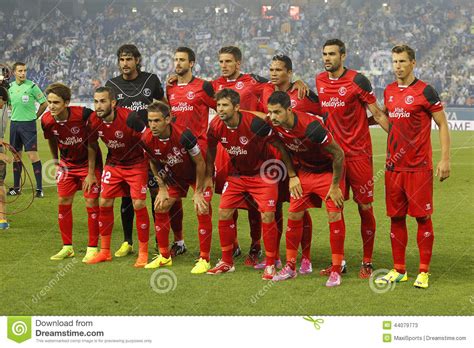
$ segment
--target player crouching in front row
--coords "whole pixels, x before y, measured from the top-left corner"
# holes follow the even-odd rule
[[[211,187],[204,187],[205,165],[204,157],[206,143],[198,144],[198,140],[191,130],[175,123],[171,123],[171,118],[169,106],[161,102],[153,102],[147,109],[149,129],[145,131],[142,137],[142,145],[150,159],[150,166],[159,186],[159,190],[155,203],[155,228],[160,254],[144,268],[155,268],[173,265],[169,247],[170,217],[170,209],[177,201],[186,196],[189,186],[193,186],[194,192],[193,200],[198,220],[198,232],[200,247],[200,258],[190,273],[199,274],[207,272],[210,267],[210,251],[212,236],[212,220],[210,202],[212,195]]]

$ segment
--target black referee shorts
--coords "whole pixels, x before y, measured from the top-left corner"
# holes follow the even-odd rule
[[[23,147],[25,151],[37,151],[37,129],[36,120],[31,121],[11,121],[10,126],[10,143],[16,151],[22,151]]]

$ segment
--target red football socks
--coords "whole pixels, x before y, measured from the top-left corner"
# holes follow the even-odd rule
[[[169,242],[170,222],[170,218],[169,213],[161,213],[155,212],[155,223],[156,239],[158,243],[159,247],[159,252],[163,257],[168,258],[170,257]]]
[[[262,234],[262,226],[261,215],[259,211],[254,207],[250,206],[248,210],[248,217],[250,228],[251,244],[251,248],[255,248],[260,249],[261,247],[260,241]]]
[[[198,233],[200,248],[200,257],[204,259],[209,262],[210,258],[210,253],[212,237],[212,217],[211,213],[204,215],[197,215],[198,221]]]
[[[430,217],[426,219],[421,218],[417,218],[418,227],[417,236],[417,240],[420,256],[420,261],[419,272],[428,272],[431,258],[434,240],[434,235],[432,221]]]
[[[61,234],[63,245],[72,245],[72,236],[73,222],[72,209],[72,205],[58,205],[58,221],[59,227]]]
[[[373,212],[373,206],[366,210],[364,210],[359,207],[359,212],[361,219],[361,235],[363,243],[363,262],[368,263],[372,262],[372,257],[374,245],[375,237],[376,224],[375,219]]]
[[[303,258],[307,258],[305,259],[311,260],[311,253],[312,231],[312,220],[310,215],[308,211],[305,211],[303,218],[303,232],[301,241],[302,257]]]
[[[222,261],[229,264],[233,264],[233,243],[235,239],[236,235],[236,226],[234,220],[219,220],[218,225],[219,234],[222,253]]]
[[[277,240],[276,242],[278,232],[277,231],[277,226],[275,221],[269,222],[271,223],[266,223],[262,222],[262,226],[263,238],[265,248],[266,260],[266,265],[269,266],[274,265],[275,261],[276,252],[276,248]]]
[[[100,210],[98,206],[94,206],[96,207],[87,207],[88,221],[88,225],[89,239],[88,246],[91,247],[97,247],[98,243],[99,233],[99,214]]]
[[[287,261],[286,259],[287,264],[294,270],[296,267],[296,261],[298,252],[298,248],[301,242],[302,235],[303,231],[303,220],[294,220],[288,219],[288,222],[286,234],[286,255]]]
[[[182,202],[181,200],[177,200],[173,205],[170,210],[169,212],[171,228],[173,230],[174,236],[174,242],[179,241],[184,239],[183,232],[183,211]]]
[[[402,274],[406,273],[405,257],[405,253],[407,244],[408,236],[407,230],[406,221],[405,217],[401,218],[391,218],[391,240],[392,252],[394,263],[394,267],[396,271]]]
[[[332,271],[334,272],[341,273],[341,265],[344,258],[344,252],[345,230],[345,224],[343,218],[339,220],[334,222],[329,222],[330,236],[330,243],[332,255]]]

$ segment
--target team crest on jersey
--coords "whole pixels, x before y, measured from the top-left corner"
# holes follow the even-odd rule
[[[72,127],[71,129],[71,133],[74,134],[78,134],[80,132],[80,128],[78,127]]]
[[[291,107],[294,108],[297,106],[297,101],[292,99],[291,102]]]
[[[339,88],[338,92],[340,96],[344,96],[347,92],[347,89],[343,86]]]
[[[240,81],[236,83],[235,88],[239,90],[240,90],[244,87],[244,83]]]
[[[248,142],[249,141],[247,137],[243,136],[241,136],[240,138],[239,136],[239,140],[242,145],[246,145]]]
[[[409,105],[413,103],[414,101],[414,97],[410,95],[408,96],[406,96],[405,101],[405,103]]]
[[[189,91],[186,95],[187,99],[192,100],[195,98],[195,93],[193,91]]]
[[[143,91],[143,94],[147,97],[151,96],[151,89],[147,88],[146,87]]]
[[[122,139],[123,137],[123,132],[119,130],[118,129],[115,133],[115,137],[118,139]]]

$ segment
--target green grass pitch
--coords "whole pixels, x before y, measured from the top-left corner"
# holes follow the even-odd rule
[[[185,214],[184,231],[188,252],[174,260],[174,265],[168,269],[174,273],[175,281],[170,292],[157,294],[149,284],[154,270],[137,269],[133,267],[135,256],[120,258],[104,264],[88,266],[81,263],[87,243],[87,221],[82,194],[77,195],[74,207],[74,241],[76,257],[62,262],[52,262],[48,258],[60,249],[61,242],[57,224],[57,205],[56,188],[51,185],[45,189],[45,198],[36,200],[27,211],[9,216],[11,229],[0,232],[1,253],[0,260],[0,315],[306,315],[310,314],[327,315],[473,315],[474,303],[472,263],[474,209],[472,184],[474,168],[474,132],[452,132],[451,178],[442,183],[434,181],[434,212],[435,243],[431,269],[430,286],[427,290],[414,289],[412,285],[417,273],[418,253],[416,242],[416,222],[409,217],[409,242],[407,252],[408,281],[382,293],[373,292],[368,281],[358,279],[357,275],[362,253],[357,207],[353,201],[346,202],[345,217],[347,226],[345,250],[349,270],[339,288],[327,289],[324,285],[326,279],[319,276],[317,270],[330,263],[329,235],[325,209],[311,211],[314,226],[312,250],[314,274],[281,283],[271,283],[260,280],[261,273],[243,265],[243,256],[236,260],[236,273],[218,276],[192,275],[190,271],[198,254],[196,220],[189,198],[184,203]],[[392,264],[389,234],[389,220],[385,215],[383,168],[386,136],[380,129],[373,129],[374,172],[377,179],[374,204],[377,222],[377,234],[373,261],[375,269],[390,268]],[[243,253],[248,252],[249,236],[246,213],[241,210],[238,231]],[[213,265],[220,256],[217,226],[217,214],[214,214],[214,226],[211,258]],[[116,203],[116,217],[111,248],[118,248],[122,240],[121,225]],[[8,206],[9,211],[20,210],[29,200],[26,193]],[[435,166],[440,156],[438,133],[432,132],[433,155]],[[42,139],[39,144],[43,163],[50,158],[46,143]],[[217,212],[219,196],[213,198],[214,212]],[[7,185],[11,184],[11,165],[8,169]],[[29,161],[24,158],[27,168],[31,171]],[[154,251],[150,242],[150,258]],[[284,255],[284,237],[281,250]]]

